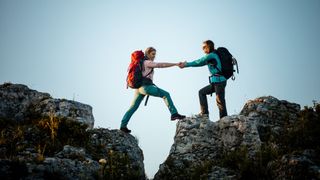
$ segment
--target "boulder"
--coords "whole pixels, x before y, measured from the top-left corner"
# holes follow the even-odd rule
[[[92,129],[94,125],[94,118],[92,112],[92,107],[88,105],[78,102],[70,100],[62,99],[55,99],[51,97],[48,93],[39,92],[35,90],[29,89],[26,85],[18,84],[5,83],[5,84],[0,85],[0,119],[11,121],[24,121],[32,119],[35,117],[41,117],[50,116],[69,119],[80,122],[87,125],[89,129]]]

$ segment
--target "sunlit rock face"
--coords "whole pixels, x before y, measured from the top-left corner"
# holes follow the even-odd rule
[[[311,172],[306,177],[319,177],[320,173],[320,167],[316,159],[320,157],[315,155],[316,150],[304,150],[299,154],[292,155],[293,149],[287,141],[292,128],[301,120],[300,113],[301,115],[300,105],[275,98],[271,96],[267,96],[248,101],[244,106],[240,114],[225,117],[215,122],[213,122],[206,118],[189,117],[177,123],[174,141],[168,156],[164,163],[160,165],[159,169],[154,179],[236,179],[259,178],[266,177],[268,173],[269,178],[282,179],[300,176],[292,176],[292,173],[296,167],[298,172],[307,169]],[[298,165],[294,166],[293,160]],[[316,112],[312,111],[313,115]]]

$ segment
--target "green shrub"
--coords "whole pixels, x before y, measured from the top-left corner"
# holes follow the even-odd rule
[[[141,175],[139,170],[137,167],[133,167],[127,154],[111,150],[109,150],[107,156],[106,163],[102,164],[101,173],[102,173],[101,178],[104,179],[111,180],[132,179],[140,179]]]
[[[46,156],[51,156],[58,152],[62,150],[64,145],[69,145],[77,147],[86,147],[88,143],[89,139],[89,134],[87,131],[87,125],[82,124],[71,119],[62,118],[54,117],[43,117],[39,118],[35,118],[31,120],[27,121],[23,121],[19,123],[10,123],[4,124],[0,119],[0,124],[2,127],[0,133],[0,146],[5,148],[5,152],[0,154],[0,158],[10,158],[16,156],[18,153],[23,151],[27,148],[33,148],[35,152],[41,155]],[[42,149],[40,154],[38,149]]]

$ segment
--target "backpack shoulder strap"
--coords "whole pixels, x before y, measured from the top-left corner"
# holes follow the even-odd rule
[[[144,77],[146,77],[153,73],[154,69],[152,67],[152,70]]]
[[[146,60],[148,59],[143,59],[142,62],[142,68],[143,72],[145,69],[144,64],[145,60]],[[152,72],[153,74],[154,68],[152,68],[152,70],[145,76],[143,77],[146,77],[150,75]]]
[[[208,63],[209,65],[213,65],[211,66],[219,71],[218,73],[222,73],[222,70],[217,67],[218,63],[218,60],[215,58],[213,58],[209,60]],[[215,50],[213,53],[215,54],[220,58],[219,54],[218,55],[218,50]],[[221,63],[221,59],[220,59],[220,63]]]

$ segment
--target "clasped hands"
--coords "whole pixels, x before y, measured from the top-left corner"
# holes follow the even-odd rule
[[[184,62],[180,62],[175,65],[179,67],[182,68],[180,69],[185,68],[187,62],[185,60]]]

